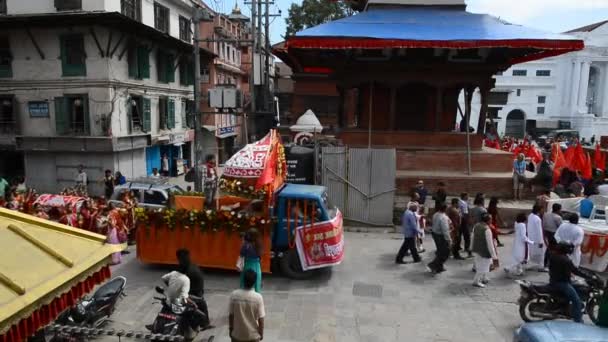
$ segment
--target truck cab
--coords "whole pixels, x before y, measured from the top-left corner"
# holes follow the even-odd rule
[[[272,236],[272,253],[279,258],[279,264],[282,272],[291,278],[302,279],[311,276],[313,272],[304,270],[300,258],[302,251],[297,249],[305,248],[297,241],[298,235],[298,230],[316,227],[333,225],[334,229],[339,230],[340,238],[342,234],[342,218],[339,210],[329,204],[325,187],[313,185],[285,184],[275,195],[275,204],[273,216],[276,219]]]

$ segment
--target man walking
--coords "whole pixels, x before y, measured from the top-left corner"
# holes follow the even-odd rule
[[[579,218],[578,214],[574,213],[568,217],[568,221],[560,225],[555,234],[555,239],[557,243],[567,243],[573,245],[573,252],[569,255],[575,267],[579,267],[581,260],[581,246],[583,242],[584,238],[584,232],[582,228],[578,226]]]
[[[438,186],[438,187],[434,195],[433,194],[433,199],[435,202],[435,211],[442,204],[446,205],[447,193],[445,187],[445,183],[439,181]]]
[[[530,262],[531,266],[541,272],[547,271],[544,266],[544,260],[546,247],[544,240],[541,217],[542,215],[542,208],[537,204],[533,205],[532,213],[528,216],[527,227],[528,238],[535,243],[529,248],[530,252]]]
[[[453,198],[450,206],[447,210],[447,215],[450,220],[451,224],[451,230],[453,243],[452,246],[452,254],[454,259],[461,260],[465,259],[459,254],[460,248],[461,250],[460,244],[461,240],[460,235],[460,228],[462,220],[462,216],[460,212],[459,205],[459,198]]]
[[[244,274],[244,289],[240,289],[233,291],[230,297],[229,312],[229,334],[232,342],[258,342],[264,339],[264,324],[265,310],[262,295],[254,291],[254,287],[257,277],[256,271],[250,270],[246,270]]]
[[[465,192],[461,194],[459,202],[459,207],[461,218],[460,230],[458,233],[459,239],[464,239],[464,249],[468,254],[469,259],[473,256],[470,248],[471,244],[471,239],[469,226],[469,222],[470,218],[469,213],[468,194]]]
[[[437,249],[435,258],[426,268],[431,272],[437,274],[445,271],[444,264],[449,257],[451,240],[450,235],[450,228],[449,219],[446,214],[446,206],[444,202],[437,207],[437,212],[433,215],[432,222],[432,235]]]
[[[416,237],[421,233],[416,214],[419,207],[415,204],[410,204],[409,208],[404,213],[402,219],[402,229],[404,236],[404,240],[400,249],[396,257],[395,264],[405,264],[403,259],[407,252],[411,253],[414,263],[419,263],[421,259],[418,253],[416,245]]]
[[[491,220],[491,216],[488,214],[484,214],[481,219],[482,220],[473,227],[473,241],[472,248],[475,255],[475,266],[476,274],[474,278],[473,285],[474,286],[482,288],[489,282],[488,276],[492,263],[497,264],[498,258],[493,241],[492,233],[489,224]]]

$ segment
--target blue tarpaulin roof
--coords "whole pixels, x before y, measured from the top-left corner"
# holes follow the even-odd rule
[[[440,8],[410,7],[391,7],[387,8],[373,8],[355,15],[323,24],[298,32],[286,42],[286,48],[331,48],[335,49],[354,48],[475,48],[486,47],[503,47],[572,50],[582,49],[584,45],[582,41],[576,38],[564,35],[548,33],[508,23],[490,15],[469,13],[463,10]]]

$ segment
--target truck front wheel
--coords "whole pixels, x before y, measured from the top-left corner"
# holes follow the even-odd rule
[[[296,249],[291,249],[284,252],[282,258],[280,258],[280,267],[283,274],[289,278],[296,280],[303,280],[308,279],[314,275],[315,271],[304,271],[302,268],[298,253]]]

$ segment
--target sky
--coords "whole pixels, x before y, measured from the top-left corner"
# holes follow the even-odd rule
[[[468,11],[476,13],[487,13],[501,18],[507,21],[551,32],[564,32],[572,29],[608,19],[608,0],[466,0],[468,7]],[[276,17],[270,26],[272,44],[282,41],[285,30],[285,20],[289,6],[298,0],[274,0],[270,13],[277,14],[280,9],[283,17]],[[234,6],[234,0],[210,0],[223,7],[226,13]],[[243,0],[237,0],[245,15],[249,15],[249,6],[244,4]]]

